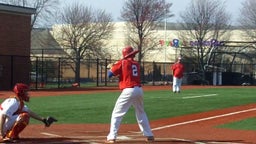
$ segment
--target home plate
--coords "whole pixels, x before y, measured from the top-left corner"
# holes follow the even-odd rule
[[[118,136],[117,139],[124,140],[130,140],[132,139],[126,136]]]
[[[121,136],[117,138],[117,143],[125,143],[134,142],[132,143],[137,142],[141,142],[139,143],[143,142],[146,142],[146,137],[144,138],[134,138],[136,139],[124,136]],[[188,143],[194,143],[194,141],[184,139],[174,138],[155,138],[154,142],[180,142],[185,143],[183,142]]]

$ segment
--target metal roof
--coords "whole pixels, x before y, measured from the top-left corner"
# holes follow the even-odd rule
[[[0,3],[0,13],[3,12],[15,13],[22,14],[30,15],[35,13],[36,11],[36,9],[32,8],[19,6],[11,5]]]
[[[49,55],[53,56],[53,55],[57,56],[61,56],[62,57],[67,55],[67,54],[61,47],[53,37],[50,32],[50,29],[44,28],[34,28],[33,30],[32,28],[31,39],[31,54],[34,55],[42,55],[42,53],[46,55]]]

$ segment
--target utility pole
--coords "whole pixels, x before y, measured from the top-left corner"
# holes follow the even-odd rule
[[[167,20],[166,9],[165,12],[165,17],[164,30],[164,49],[165,47],[164,54],[164,81],[166,81],[166,52],[167,46],[166,41],[166,37],[167,33],[166,35],[167,27]]]

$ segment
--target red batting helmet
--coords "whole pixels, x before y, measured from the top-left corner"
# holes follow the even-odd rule
[[[122,51],[123,57],[123,58],[134,57],[137,52],[138,54],[139,50],[135,50],[134,52],[134,49],[130,46],[125,47]]]
[[[14,93],[20,98],[25,101],[29,101],[29,97],[27,93],[25,93],[29,90],[29,86],[25,84],[21,83],[17,83],[17,85],[16,83],[13,89]]]

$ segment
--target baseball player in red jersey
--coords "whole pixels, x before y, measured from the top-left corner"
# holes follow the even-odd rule
[[[184,70],[184,66],[181,62],[181,57],[179,57],[176,63],[171,66],[171,70],[173,71],[173,91],[174,93],[178,92],[178,94],[181,90],[182,81]]]
[[[29,98],[28,92],[29,88],[26,84],[20,83],[18,83],[14,86],[13,91],[16,94],[13,96],[11,96],[3,101],[0,106],[0,140],[4,142],[13,142],[18,141],[20,132],[28,125],[30,117],[43,122],[46,126],[50,126],[51,125],[46,125],[47,123],[46,118],[44,118],[39,116],[35,113],[30,110],[24,103],[25,102],[29,102],[30,96]]]
[[[111,120],[110,131],[107,137],[107,141],[104,142],[107,143],[115,143],[117,136],[118,131],[123,117],[127,112],[132,105],[135,109],[136,118],[140,129],[145,137],[147,138],[146,141],[154,141],[154,137],[149,124],[148,118],[144,110],[143,101],[143,90],[141,86],[140,77],[140,66],[138,62],[133,59],[138,51],[134,51],[134,49],[130,46],[127,47],[125,47],[122,51],[123,59],[119,60],[118,62],[114,64],[108,72],[108,76],[109,78],[113,76],[119,76],[119,87],[122,91],[119,97],[116,102],[115,106],[113,110]]]

